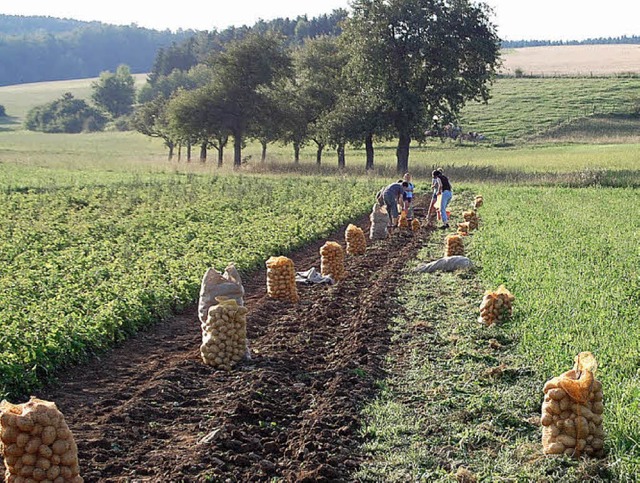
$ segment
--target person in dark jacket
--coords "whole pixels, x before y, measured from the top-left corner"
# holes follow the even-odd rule
[[[441,217],[443,224],[440,229],[445,229],[449,228],[448,218],[446,209],[452,198],[452,187],[447,177],[439,170],[433,170],[432,175],[433,201],[439,196],[441,196],[440,207],[441,213]]]
[[[398,208],[398,204],[402,204],[403,200],[403,195],[408,188],[408,183],[400,180],[398,182],[390,184],[383,189],[381,193],[381,197],[386,207],[390,222],[389,228],[396,227],[399,214]]]

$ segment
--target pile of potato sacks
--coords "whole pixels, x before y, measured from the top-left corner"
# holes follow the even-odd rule
[[[292,302],[297,302],[299,298],[295,279],[296,275],[294,264],[292,260],[282,255],[277,257],[271,257],[266,261],[267,273],[267,290],[268,296],[275,299],[286,300]]]
[[[474,208],[476,208],[476,209],[482,206],[483,204],[483,197],[482,195],[478,195],[475,197],[474,204]]]
[[[363,255],[366,251],[366,238],[362,229],[355,225],[349,224],[345,232],[346,250],[347,254],[352,255]]]
[[[490,291],[486,292],[480,306],[480,316],[477,320],[488,327],[495,324],[499,324],[507,320],[512,316],[514,296],[501,284],[496,291]]]
[[[469,230],[473,230],[478,229],[479,222],[478,219],[477,214],[474,210],[470,210],[468,211],[464,211],[463,213],[463,217],[464,221],[469,223]]]
[[[205,364],[221,369],[230,370],[232,366],[244,358],[247,353],[246,315],[248,308],[239,305],[235,299],[219,297],[215,300],[219,303],[210,307],[206,322],[201,325],[202,333],[201,356]]]
[[[46,481],[57,483],[83,483],[83,479],[79,474],[77,446],[63,416],[54,403],[32,397],[28,403],[16,405],[3,401],[0,405],[0,440],[6,469],[5,481],[11,483]]]
[[[465,249],[464,248],[464,242],[462,236],[455,234],[449,234],[445,239],[445,256],[449,257],[452,256],[464,256]]]
[[[328,241],[320,248],[321,262],[321,274],[324,276],[330,276],[336,282],[345,278],[346,274],[344,263],[344,251],[342,247],[338,242]]]
[[[542,407],[541,423],[543,427],[542,440],[544,453],[578,457],[582,454],[593,457],[602,457],[604,453],[603,411],[604,412],[602,385],[595,377],[596,361],[591,352],[582,352],[576,358],[574,368],[548,381],[544,386],[544,401]]]

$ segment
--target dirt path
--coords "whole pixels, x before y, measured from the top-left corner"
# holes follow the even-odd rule
[[[359,409],[375,392],[374,381],[382,375],[380,367],[389,345],[388,320],[397,313],[392,297],[404,266],[418,251],[430,233],[424,229],[415,234],[399,235],[370,245],[363,257],[347,257],[348,278],[335,286],[298,287],[302,302],[294,305],[266,298],[264,269],[245,279],[248,330],[252,359],[231,372],[217,371],[200,362],[200,329],[195,307],[184,314],[141,333],[104,356],[64,374],[56,388],[39,392],[36,396],[56,402],[75,435],[79,449],[81,472],[87,482],[159,481],[168,482],[223,481],[267,481],[276,476],[288,481],[346,480],[359,463],[358,445]],[[291,255],[298,271],[319,266],[319,247],[327,240],[344,241],[344,226],[338,232]],[[358,224],[368,231],[368,218],[362,218]]]

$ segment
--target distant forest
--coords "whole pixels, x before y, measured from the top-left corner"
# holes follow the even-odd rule
[[[263,32],[272,31],[281,33],[290,44],[302,43],[306,38],[312,38],[322,35],[338,35],[341,31],[339,23],[347,17],[347,11],[339,8],[331,13],[312,18],[303,15],[292,19],[280,18],[268,21],[258,21],[252,26],[232,27],[219,31],[180,30],[176,32],[147,29],[135,25],[118,26],[96,22],[89,22],[40,16],[24,16],[0,15],[0,86],[24,83],[96,77],[105,71],[115,72],[119,64],[126,64],[133,74],[150,72],[156,75],[166,75],[176,68],[183,70],[206,60],[208,56],[223,49],[225,44],[231,40],[242,38],[251,31]],[[536,40],[503,42],[503,47],[510,48],[555,45],[604,44],[640,44],[640,36],[591,39],[580,41],[552,41]]]

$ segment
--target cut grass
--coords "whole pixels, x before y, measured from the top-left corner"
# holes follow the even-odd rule
[[[530,267],[533,260],[521,252],[534,254],[539,248],[535,238],[524,233],[506,238],[488,227],[498,223],[502,230],[515,233],[532,220],[524,215],[517,224],[509,213],[515,213],[513,197],[532,208],[522,211],[528,214],[540,205],[516,189],[507,209],[490,186],[481,186],[486,206],[481,209],[481,228],[466,241],[469,256],[480,265],[470,272],[424,274],[410,273],[399,296],[404,311],[395,319],[391,351],[387,363],[388,378],[380,382],[381,394],[363,412],[364,449],[371,458],[354,477],[360,481],[459,481],[463,472],[479,481],[634,481],[640,467],[638,448],[627,444],[637,434],[633,420],[638,411],[628,389],[638,379],[626,380],[625,372],[613,368],[603,369],[602,379],[605,385],[607,446],[609,458],[601,460],[543,457],[539,421],[544,381],[571,367],[574,354],[582,350],[593,350],[603,363],[607,360],[600,344],[593,345],[582,339],[571,341],[570,319],[553,317],[543,309],[545,298],[535,310],[545,322],[531,316],[532,307],[543,292],[553,297],[563,290],[567,292],[566,309],[581,310],[583,298],[576,299],[575,281],[567,290],[541,284],[540,291],[529,294],[523,290],[522,280],[537,284],[554,264],[543,258],[536,266],[547,267],[544,273]],[[499,283],[506,283],[516,296],[514,318],[502,327],[485,328],[477,322],[479,304],[485,289],[495,289]],[[429,260],[442,256],[442,233],[436,233],[419,258]],[[454,214],[468,208],[473,194],[480,192],[477,187],[464,193],[459,188],[454,198]],[[602,342],[616,338],[616,329],[610,325],[595,332]],[[630,336],[626,351],[636,355],[637,336]],[[501,248],[486,252],[488,238]],[[620,412],[625,413],[626,427],[621,428]],[[611,357],[620,352],[611,346]],[[605,259],[610,254],[596,249]],[[575,249],[585,248],[574,240]]]

